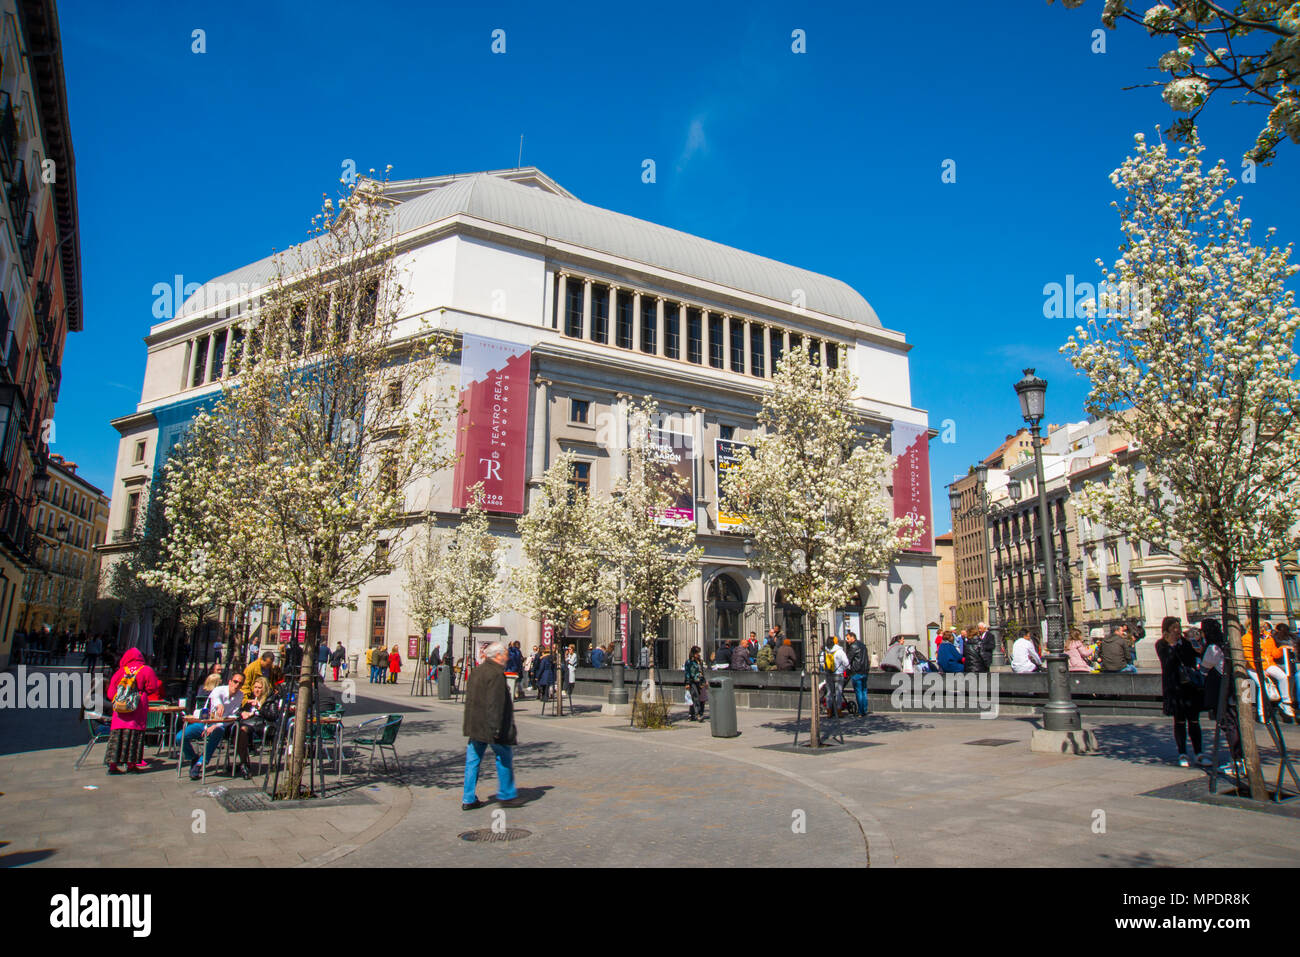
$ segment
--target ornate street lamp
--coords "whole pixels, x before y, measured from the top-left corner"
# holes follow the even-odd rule
[[[1046,660],[1048,700],[1043,710],[1043,731],[1048,733],[1040,742],[1040,731],[1035,731],[1034,749],[1063,751],[1069,747],[1062,741],[1054,747],[1052,742],[1081,729],[1080,714],[1070,695],[1068,681],[1068,661],[1064,651],[1063,621],[1056,580],[1056,564],[1050,527],[1040,435],[1040,426],[1045,414],[1046,381],[1034,375],[1034,368],[1027,368],[1023,379],[1015,384],[1024,420],[1030,425],[1037,480],[1037,503],[1039,515],[1045,597],[1044,601],[1048,654]],[[1079,740],[1071,736],[1075,751],[1092,749]],[[1092,739],[1090,734],[1079,738]]]

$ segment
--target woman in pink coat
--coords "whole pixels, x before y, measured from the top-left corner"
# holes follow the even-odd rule
[[[113,710],[106,758],[108,775],[121,773],[118,764],[125,764],[128,771],[135,772],[148,767],[143,758],[145,732],[147,727],[149,700],[161,700],[163,687],[154,670],[145,663],[142,653],[136,648],[130,648],[125,653],[117,670],[113,675],[108,687],[106,707],[112,709],[119,686],[128,680],[139,694],[139,703],[131,713]]]

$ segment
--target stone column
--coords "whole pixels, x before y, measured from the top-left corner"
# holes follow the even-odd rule
[[[616,398],[614,409],[615,419],[609,454],[611,463],[611,488],[619,482],[627,477],[627,452],[628,408],[630,396],[620,393]]]
[[[694,493],[696,510],[697,532],[708,533],[707,507],[701,510],[700,506],[703,502],[702,491],[704,487],[703,479],[704,409],[699,407],[692,407],[693,459],[692,466],[695,484]]]
[[[591,340],[593,331],[592,324],[592,284],[590,279],[583,279],[583,307],[582,330],[582,338],[587,341]]]
[[[547,451],[547,438],[549,415],[549,389],[550,381],[537,375],[534,379],[535,387],[534,398],[531,470],[530,483],[539,483],[546,469]]]
[[[608,287],[607,313],[606,322],[606,343],[617,346],[618,340],[617,307],[618,288],[611,283]]]
[[[722,334],[723,344],[723,368],[728,371],[732,371],[731,360],[732,337],[734,329],[733,327],[734,319],[730,314],[725,314],[723,318],[723,330]]]
[[[710,340],[709,311],[701,306],[700,310],[701,354],[701,365],[705,367],[710,367]]]
[[[742,321],[741,326],[742,332],[741,336],[743,355],[743,372],[747,375],[753,375],[752,329],[753,324],[747,321]]]
[[[180,390],[185,390],[190,387],[191,377],[191,366],[194,347],[194,340],[186,341],[184,352],[184,362],[182,372],[182,380],[180,384]]]
[[[683,361],[686,361],[688,357],[688,340],[687,317],[688,310],[686,305],[683,301],[678,308],[679,313],[678,318],[678,358]]]
[[[633,315],[631,348],[635,351],[640,352],[642,340],[642,297],[640,291],[635,291],[632,297],[632,305]]]
[[[567,275],[562,271],[558,273],[557,286],[558,291],[556,303],[556,314],[553,327],[559,329],[563,334],[567,329]]]
[[[666,324],[665,301],[663,297],[656,297],[656,325],[655,354],[661,357],[665,356]]]

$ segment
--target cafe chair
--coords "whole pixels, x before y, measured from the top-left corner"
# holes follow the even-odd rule
[[[399,776],[400,772],[400,765],[395,747],[395,741],[402,722],[402,715],[390,715],[369,719],[357,727],[358,734],[351,739],[354,746],[370,746],[368,772],[373,770],[373,759],[377,749],[383,762],[384,772],[388,773],[386,758],[384,750],[386,748],[392,751]]]
[[[91,712],[87,712],[85,718],[89,735],[89,740],[85,748],[75,763],[74,770],[80,770],[83,763],[97,743],[107,743],[111,732],[109,718],[105,716]]]

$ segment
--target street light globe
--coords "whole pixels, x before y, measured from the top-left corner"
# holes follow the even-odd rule
[[[1034,375],[1034,368],[1026,368],[1024,372],[1024,377],[1014,385],[1019,398],[1023,417],[1028,424],[1033,425],[1042,420],[1045,413],[1045,394],[1047,386],[1046,381]]]
[[[1022,488],[1019,480],[1012,480],[1008,485],[1008,493],[1013,503],[1019,502],[1022,494]]]
[[[987,485],[988,469],[987,463],[981,462],[975,466],[975,474],[978,485]]]
[[[960,492],[950,486],[949,495],[950,507],[954,515],[959,509],[961,496]]]

